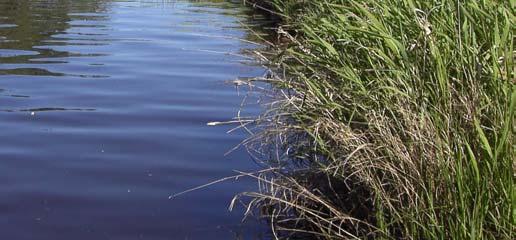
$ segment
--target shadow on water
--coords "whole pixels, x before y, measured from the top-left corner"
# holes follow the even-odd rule
[[[225,134],[230,127],[215,128],[206,126],[207,122],[228,120],[235,116],[242,98],[233,88],[224,84],[226,80],[260,75],[265,71],[252,62],[246,51],[257,46],[244,24],[251,26],[263,23],[260,18],[251,19],[248,10],[235,1],[147,1],[91,0],[0,0],[0,121],[4,125],[0,135],[0,211],[0,239],[125,239],[266,239],[259,224],[252,220],[241,222],[241,212],[226,212],[233,195],[256,187],[251,179],[225,183],[169,200],[171,194],[233,174],[232,169],[250,171],[256,168],[244,151],[237,151],[227,156],[223,155],[245,137],[244,133]],[[257,106],[246,108],[244,115],[256,115],[260,110]]]

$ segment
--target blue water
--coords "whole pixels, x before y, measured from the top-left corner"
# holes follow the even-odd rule
[[[233,170],[251,170],[256,168],[243,149],[224,155],[247,136],[242,132],[226,133],[233,126],[209,127],[208,122],[229,120],[236,115],[242,96],[224,80],[261,75],[264,71],[245,56],[244,51],[256,46],[239,40],[249,37],[243,23],[251,23],[240,4],[226,1],[200,1],[20,0],[0,0],[0,161],[0,239],[22,240],[57,239],[124,239],[262,239],[259,224],[251,220],[242,224],[242,211],[229,212],[227,208],[233,196],[240,192],[257,188],[252,180],[229,181],[171,199],[169,195],[233,174]],[[257,107],[249,106],[245,115],[257,114]]]

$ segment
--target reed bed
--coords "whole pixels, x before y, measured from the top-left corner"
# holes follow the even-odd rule
[[[513,131],[514,108],[516,103],[514,67],[514,51],[515,1],[473,0],[452,1],[400,0],[264,0],[254,1],[282,18],[277,37],[285,42],[273,56],[262,54],[273,70],[266,80],[274,84],[274,99],[269,102],[268,110],[256,121],[258,130],[246,143],[247,148],[270,170],[251,175],[259,180],[260,191],[242,193],[249,198],[249,214],[258,210],[270,222],[273,235],[279,239],[364,239],[514,239],[516,222],[515,169]]]

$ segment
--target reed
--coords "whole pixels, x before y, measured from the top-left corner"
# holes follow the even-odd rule
[[[514,51],[515,1],[473,0],[454,1],[396,0],[310,0],[263,0],[282,20],[278,35],[289,40],[269,62],[274,69],[268,80],[274,83],[276,97],[270,104],[267,111],[257,120],[260,131],[246,142],[247,147],[271,169],[252,176],[259,180],[261,190],[241,194],[251,198],[249,209],[260,209],[263,216],[269,219],[274,236],[278,238],[340,239],[354,238],[403,239],[514,239],[516,220],[515,169],[513,131],[514,108],[516,103],[514,67]]]

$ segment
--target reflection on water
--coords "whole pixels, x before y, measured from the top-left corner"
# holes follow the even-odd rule
[[[241,212],[229,213],[226,209],[234,193],[255,188],[251,181],[242,180],[218,185],[171,200],[167,199],[171,194],[232,174],[231,169],[247,170],[255,168],[244,152],[236,152],[228,156],[223,155],[243,138],[243,134],[225,135],[225,129],[205,126],[207,122],[227,120],[234,116],[241,99],[232,88],[223,84],[224,80],[260,75],[263,70],[248,63],[247,57],[242,55],[242,51],[255,46],[243,40],[247,34],[241,22],[252,24],[241,6],[230,1],[201,1],[33,0],[0,0],[0,120],[2,127],[0,138],[0,239],[228,239],[262,239],[257,223],[241,223]],[[255,114],[258,109],[250,107],[245,114]]]

